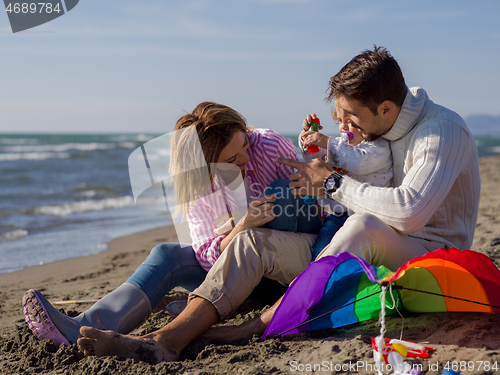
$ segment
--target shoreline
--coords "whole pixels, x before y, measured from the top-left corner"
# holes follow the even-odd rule
[[[48,261],[42,261],[38,264],[28,265],[22,268],[18,269],[14,269],[2,272],[0,272],[0,276],[6,274],[12,274],[16,272],[20,272],[24,271],[28,269],[34,269],[41,266],[48,265],[55,263],[66,261],[71,259],[80,258],[84,258],[89,256],[102,254],[108,252],[113,241],[125,237],[132,237],[136,235],[140,235],[146,232],[150,232],[164,228],[164,229],[168,228],[174,224],[168,224],[158,225],[154,226],[150,226],[145,229],[131,229],[129,234],[120,234],[108,235],[111,239],[107,240],[102,244],[100,244],[101,250],[97,252],[89,252],[85,254],[81,255],[76,255],[65,258]],[[57,236],[61,231],[57,231],[53,236]],[[24,236],[18,239],[20,240],[28,236]],[[8,243],[15,241],[5,241]]]
[[[174,226],[165,226],[113,239],[109,242],[108,249],[99,253],[66,259],[26,268],[8,273],[0,274],[0,335],[3,335],[5,327],[11,327],[22,318],[21,303],[22,297],[27,290],[32,289],[46,290],[49,301],[53,295],[57,300],[92,299],[97,299],[108,293],[124,282],[145,259],[153,247],[162,242],[177,242],[177,237]],[[92,291],[96,289],[92,284],[99,278],[104,279],[104,283],[110,287]],[[82,295],[82,287],[88,285],[88,295]]]
[[[370,337],[378,336],[379,328],[374,321],[363,322],[338,329],[290,335],[278,340],[261,341],[256,337],[230,345],[216,345],[205,342],[195,342],[183,351],[182,361],[154,366],[139,362],[120,360],[113,357],[101,358],[84,358],[75,345],[57,349],[34,337],[24,321],[21,303],[22,297],[28,289],[40,289],[49,301],[98,299],[122,284],[146,258],[152,248],[161,242],[178,242],[174,226],[166,226],[110,240],[108,250],[100,253],[58,261],[0,275],[0,374],[36,373],[53,375],[65,373],[73,375],[96,374],[102,370],[109,374],[136,374],[199,373],[232,374],[239,371],[251,374],[263,373],[284,374],[294,372],[314,373],[303,366],[310,364],[320,364],[325,361],[334,365],[360,362],[373,364],[373,356],[369,342]],[[497,363],[500,372],[500,315],[473,313],[439,313],[413,314],[404,312],[404,321],[396,314],[387,318],[387,337],[399,337],[404,324],[403,339],[419,342],[427,341],[435,350],[428,359],[420,361],[428,374],[441,374],[446,363],[465,361],[474,365],[473,371],[466,373],[481,374],[486,370],[477,368],[479,361]],[[479,160],[482,185],[477,226],[471,249],[485,254],[500,266],[500,156],[483,157]],[[164,312],[152,315],[135,333],[149,332],[163,326],[169,319]],[[263,311],[252,307],[249,311],[242,311],[223,324],[238,324],[259,314]],[[88,309],[88,304],[63,305],[65,313],[78,313]],[[371,373],[358,368],[357,373]],[[296,369],[290,366],[295,360]]]

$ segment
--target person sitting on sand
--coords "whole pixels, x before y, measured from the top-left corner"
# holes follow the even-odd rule
[[[302,163],[289,159],[277,160],[299,170],[290,176],[290,186],[297,194],[316,196],[323,193],[355,212],[350,216],[318,258],[348,251],[377,266],[383,264],[394,270],[409,260],[439,248],[468,249],[472,243],[478,212],[480,184],[477,150],[474,140],[461,117],[453,112],[432,102],[422,88],[407,88],[399,65],[385,48],[375,47],[356,56],[331,79],[329,100],[335,99],[340,109],[340,120],[360,129],[366,139],[384,138],[390,142],[393,157],[394,187],[372,187],[340,173],[335,167],[320,159],[315,159]],[[170,323],[158,330],[143,336],[122,335],[89,327],[82,327],[78,344],[86,355],[104,356],[113,355],[147,361],[151,363],[178,360],[181,351],[190,343],[201,335],[222,341],[263,333],[273,313],[273,307],[254,320],[235,327],[215,328],[207,332],[211,326],[227,317],[249,294],[263,276],[289,283],[309,265],[311,247],[316,236],[258,228],[248,228],[237,234],[210,270],[201,286],[191,293],[186,309]],[[331,161],[335,160],[335,150],[332,150]]]
[[[53,339],[56,345],[76,343],[81,325],[127,333],[141,324],[169,291],[178,285],[192,291],[202,283],[210,269],[236,234],[250,227],[267,227],[279,230],[317,234],[321,226],[321,219],[317,208],[306,205],[301,198],[288,193],[288,176],[294,172],[293,168],[275,162],[276,158],[290,158],[297,160],[296,149],[291,141],[271,130],[247,128],[244,118],[232,108],[212,102],[204,102],[177,121],[172,140],[172,151],[171,174],[176,176],[175,191],[179,207],[187,217],[193,244],[166,243],[156,246],[145,261],[126,282],[94,304],[91,308],[75,317],[71,318],[63,314],[51,305],[38,290],[29,290],[23,297],[24,314],[31,330],[41,339]],[[236,212],[248,212],[242,217],[235,218]],[[273,210],[275,205],[281,208],[276,216]],[[200,159],[206,168],[195,165]]]
[[[333,149],[338,157],[333,163],[349,172],[349,176],[359,181],[367,183],[372,186],[387,187],[392,184],[392,156],[389,141],[381,138],[371,141],[365,139],[360,129],[355,127],[350,123],[344,123],[338,119],[339,108],[332,113],[334,119],[338,124],[341,137],[329,137],[317,131],[309,131],[309,123],[317,119],[315,114],[309,115],[303,125],[303,130],[299,136],[299,147],[302,151],[305,160],[311,160],[315,158],[326,158],[326,163],[330,162],[328,156],[332,154]],[[329,207],[331,213],[327,213],[317,238],[312,247],[312,260],[316,259],[319,254],[330,242],[333,236],[348,218],[348,211],[346,207],[330,199],[321,196],[317,198],[320,205]],[[319,148],[317,153],[311,153],[304,151],[310,145],[315,145]],[[320,131],[323,126],[319,126]]]

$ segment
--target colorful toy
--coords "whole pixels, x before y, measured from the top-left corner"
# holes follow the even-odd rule
[[[407,357],[410,358],[429,358],[429,352],[434,350],[432,347],[428,347],[421,344],[403,340],[385,338],[386,343],[384,348],[380,351],[376,345],[376,341],[373,337],[371,340],[372,349],[376,352],[381,353],[381,354],[387,364],[388,362],[387,356],[391,351],[395,351],[400,354],[403,359]]]
[[[319,130],[320,121],[319,118],[315,118],[311,119],[311,125],[309,129],[309,131],[313,131],[318,132]],[[312,144],[307,146],[306,151],[310,153],[318,153],[319,151],[319,147],[315,145]]]
[[[316,200],[317,198],[314,196],[304,196],[304,203],[309,204],[313,204]]]
[[[315,119],[311,119],[311,125],[309,129],[309,131],[313,131],[318,132],[319,130],[319,126],[320,122],[319,118],[313,118]],[[319,151],[319,147],[315,145],[311,144],[310,146],[309,144],[305,150],[306,151],[310,153],[318,153]],[[304,203],[308,204],[312,204],[316,201],[316,197],[312,196],[305,196],[304,199]]]

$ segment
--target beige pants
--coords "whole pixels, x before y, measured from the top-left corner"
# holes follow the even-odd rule
[[[237,234],[211,269],[202,285],[190,294],[190,299],[197,296],[212,302],[218,311],[221,320],[223,320],[247,298],[263,276],[289,284],[296,277],[311,263],[311,248],[317,235],[279,231],[268,229],[255,228],[245,230]],[[318,258],[348,251],[377,266],[383,264],[390,269],[395,270],[407,261],[444,246],[442,244],[414,238],[396,231],[373,215],[352,215],[335,235],[329,245],[319,254]]]

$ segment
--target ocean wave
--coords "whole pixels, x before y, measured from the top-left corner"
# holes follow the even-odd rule
[[[31,145],[40,143],[38,139],[30,138],[0,138],[0,144],[15,145],[24,145],[29,144]]]
[[[93,142],[91,143],[68,143],[60,144],[38,145],[25,145],[7,146],[3,146],[0,148],[4,151],[17,153],[36,152],[61,152],[71,150],[88,151],[108,149],[116,148],[116,144],[112,143],[101,143]]]
[[[148,152],[147,155],[148,161],[150,162],[154,160],[159,160],[164,161],[166,162],[168,166],[168,161],[171,156],[171,150],[167,148],[158,148],[153,151],[155,152]],[[139,156],[142,157],[142,155]]]
[[[133,197],[129,196],[123,196],[125,197],[109,198],[101,200],[89,200],[76,202],[72,202],[58,205],[44,206],[33,209],[35,214],[43,214],[57,216],[66,216],[75,213],[81,213],[91,211],[99,211],[107,209],[113,209],[126,207],[135,205]]]
[[[119,146],[123,148],[127,148],[130,149],[135,148],[137,147],[137,143],[132,141],[121,141],[123,142],[119,142]]]
[[[114,196],[118,195],[120,190],[116,188],[119,186],[115,182],[112,187],[108,184],[99,184],[101,185],[96,184],[80,183],[69,190],[71,190],[78,194],[86,194],[87,191],[91,192],[95,192],[95,194],[99,193],[103,193],[108,195],[114,195]],[[125,188],[129,187],[128,181],[125,182]]]
[[[19,238],[21,238],[27,235],[28,235],[28,231],[23,229],[18,229],[13,231],[12,231],[1,234],[0,235],[0,242],[10,241],[15,240]]]
[[[143,142],[148,141],[156,137],[154,136],[143,134],[127,134],[125,135],[117,135],[112,137],[111,140],[120,142],[127,141]]]
[[[78,195],[82,197],[89,198],[95,197],[97,195],[97,191],[95,190],[87,190],[79,193]]]
[[[43,152],[27,152],[25,153],[0,153],[0,161],[4,161],[27,160],[41,160],[55,158],[62,159],[71,157],[70,153]]]

